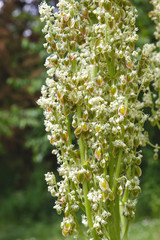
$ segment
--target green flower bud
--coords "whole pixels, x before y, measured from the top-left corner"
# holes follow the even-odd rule
[[[104,2],[103,5],[106,11],[109,11],[107,12],[111,11],[112,5],[112,3],[110,2]]]
[[[95,156],[98,160],[101,159],[101,149],[99,147],[95,152]]]
[[[158,153],[154,153],[153,158],[154,160],[158,160]]]
[[[142,171],[140,167],[136,165],[135,168],[135,172],[136,176],[140,177],[142,175]]]
[[[85,123],[84,122],[81,126],[82,131],[87,132],[88,130],[88,125]]]
[[[68,237],[68,232],[63,229],[62,231],[62,235],[65,237]]]
[[[104,191],[108,190],[109,186],[107,181],[104,179],[103,180],[99,182],[99,185],[102,191]]]
[[[84,173],[78,173],[77,176],[78,183],[82,183],[84,181],[85,177]]]
[[[76,137],[79,137],[80,133],[81,135],[82,129],[81,127],[77,127],[75,131],[74,130],[74,135],[75,133]]]
[[[92,177],[92,173],[90,172],[86,172],[85,174],[85,178],[88,180],[90,180]]]
[[[115,199],[113,192],[110,192],[109,195],[109,200],[112,201]]]

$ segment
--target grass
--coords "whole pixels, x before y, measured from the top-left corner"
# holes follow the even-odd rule
[[[129,240],[159,240],[160,238],[160,219],[145,219],[143,220],[138,222],[132,223],[130,230],[129,236]]]
[[[54,220],[56,221],[52,223],[54,224],[38,223],[32,223],[24,225],[9,224],[7,225],[0,225],[0,240],[60,240],[67,239],[63,237],[62,236],[60,226],[60,220]],[[160,219],[146,219],[144,220],[132,223],[131,226],[129,234],[129,240],[159,240],[160,238]],[[71,237],[66,240],[71,240],[72,238]]]

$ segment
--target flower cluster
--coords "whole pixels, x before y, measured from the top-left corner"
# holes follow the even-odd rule
[[[152,70],[153,82],[152,86],[154,89],[154,93],[151,93],[151,91],[148,93],[152,99],[152,115],[150,119],[150,120],[153,125],[157,125],[160,130],[160,50],[159,52],[160,48],[160,2],[156,0],[154,0],[150,3],[152,3],[154,8],[149,14],[151,18],[155,23],[156,27],[154,34],[157,41],[156,46],[152,47],[157,49],[154,51],[152,51],[151,60]]]
[[[41,20],[46,22],[44,30],[46,41],[44,45],[49,55],[46,60],[46,65],[48,76],[46,80],[46,85],[42,87],[42,95],[37,103],[44,109],[46,131],[49,132],[49,139],[54,148],[53,153],[56,153],[59,165],[59,174],[63,179],[56,184],[53,173],[47,173],[46,178],[51,194],[57,198],[55,207],[58,213],[64,212],[65,216],[61,225],[63,237],[78,232],[83,238],[87,239],[80,227],[76,218],[76,212],[80,209],[84,212],[82,221],[88,230],[87,235],[92,239],[103,239],[120,240],[120,208],[122,209],[123,227],[123,233],[127,231],[127,221],[134,218],[135,210],[135,199],[140,191],[138,178],[141,174],[140,166],[142,155],[138,150],[138,146],[145,146],[148,141],[148,136],[144,130],[144,124],[148,117],[143,111],[144,103],[139,100],[139,93],[143,91],[149,105],[153,104],[148,98],[148,92],[146,88],[153,81],[152,72],[148,66],[148,55],[153,49],[153,45],[145,46],[142,51],[135,48],[135,44],[138,39],[136,24],[137,10],[133,8],[128,0],[115,1],[105,0],[60,0],[58,4],[59,12],[53,13],[54,8],[49,6],[45,2],[40,5]],[[114,223],[117,229],[113,228]]]

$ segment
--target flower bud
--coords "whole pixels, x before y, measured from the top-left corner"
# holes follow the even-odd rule
[[[127,75],[127,82],[129,82],[129,83],[133,81],[134,77],[132,73],[128,74]]]
[[[89,171],[85,173],[85,177],[88,181],[89,180],[92,178],[92,172]]]
[[[52,49],[55,50],[56,50],[56,42],[54,41],[52,41],[51,46]]]
[[[110,92],[111,94],[111,96],[115,96],[117,93],[117,88],[114,84],[113,86],[112,84]]]
[[[64,228],[65,232],[69,232],[69,231],[71,228],[71,223],[67,222],[64,223]]]
[[[99,147],[95,152],[95,157],[99,160],[101,157],[101,149]]]
[[[112,201],[114,200],[114,196],[113,192],[110,192],[109,195],[109,200]]]
[[[142,171],[140,167],[136,165],[135,168],[135,175],[139,177],[142,175]]]
[[[112,3],[110,2],[104,2],[103,5],[106,11],[109,11],[107,12],[111,11],[112,5]]]
[[[153,158],[154,160],[158,160],[158,153],[154,153]]]
[[[68,232],[63,229],[62,231],[62,235],[65,237],[68,237]]]
[[[126,63],[127,68],[131,69],[133,66],[133,61],[130,61]]]
[[[56,141],[59,141],[60,139],[60,134],[58,133],[56,133]]]
[[[56,192],[54,188],[54,186],[51,190],[47,190],[51,192],[51,196],[54,197],[56,196]]]
[[[51,137],[50,142],[53,146],[55,142],[54,143],[53,137]]]
[[[107,167],[106,166],[105,158],[104,160],[103,158],[100,162],[100,166],[103,168]]]
[[[64,65],[67,67],[69,64],[70,63],[69,58],[65,58],[64,61]]]
[[[65,133],[61,133],[61,135],[60,136],[63,141],[66,142],[68,141],[68,133],[66,131]]]
[[[99,184],[100,187],[102,191],[104,191],[108,190],[109,186],[107,181],[104,179],[100,181]]]
[[[81,126],[82,131],[87,132],[88,130],[88,125],[85,123],[84,122]]]
[[[117,13],[114,13],[114,18],[116,22],[119,22],[121,16],[119,12],[115,12]]]
[[[52,57],[50,61],[51,66],[54,66],[58,64],[58,60],[57,55],[56,55],[52,56]]]
[[[83,164],[83,168],[87,170],[91,169],[90,168],[90,159],[89,159]]]
[[[85,178],[85,177],[84,173],[78,173],[77,175],[77,179],[79,184],[83,182]]]
[[[110,192],[106,191],[102,193],[103,202],[105,202],[109,197],[109,193]]]
[[[108,20],[108,25],[111,30],[113,29],[114,25],[114,21],[115,20],[112,19]]]
[[[50,54],[52,53],[52,49],[50,45],[47,49],[47,53]]]
[[[52,41],[52,36],[51,36],[47,34],[46,38],[47,42],[51,43],[50,42]]]
[[[125,11],[122,9],[120,9],[121,18],[123,19],[125,16]]]
[[[122,29],[123,26],[123,22],[121,20],[118,24],[118,28],[121,29]],[[119,56],[122,58],[123,57],[123,53]]]
[[[97,79],[96,77],[96,84],[100,87],[101,87],[103,83],[103,79],[100,75]]]
[[[127,85],[125,84],[121,84],[121,90],[122,92],[126,92],[127,88]]]
[[[100,45],[101,41],[101,39],[97,39],[95,43],[95,48],[96,48]]]
[[[83,119],[86,121],[88,118],[88,112],[86,110],[83,114]]]
[[[77,127],[75,131],[74,130],[74,134],[76,135],[77,138],[81,133],[82,131],[81,127]]]
[[[133,197],[137,197],[138,195],[141,191],[140,187],[138,186],[136,186],[133,190],[132,192],[131,190],[131,193]]]
[[[124,117],[126,114],[126,109],[124,105],[123,104],[120,108],[119,106],[118,113],[119,115]]]
[[[75,128],[77,127],[77,122],[74,118],[72,122],[72,127]]]
[[[90,87],[89,90],[90,93],[93,93],[94,92],[94,88],[92,87]]]
[[[58,209],[56,210],[58,215],[61,215],[62,211],[61,209]]]
[[[123,189],[121,185],[120,185],[117,190],[117,193],[120,197],[123,193]]]
[[[69,215],[69,209],[68,208],[64,210],[66,211],[63,213],[65,213],[65,217],[68,217]]]
[[[63,204],[65,201],[63,197],[61,195],[57,200],[57,201],[59,204]]]

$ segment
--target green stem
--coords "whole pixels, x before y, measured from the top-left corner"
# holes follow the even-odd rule
[[[115,196],[115,226],[117,235],[117,239],[120,240],[120,214],[119,201],[119,197],[117,193]]]
[[[94,228],[93,229],[93,224],[91,212],[91,208],[90,203],[87,196],[88,194],[88,187],[87,180],[85,179],[82,185],[83,185],[83,190],[85,206],[86,213],[88,221],[89,227],[92,233],[92,235],[94,239],[95,240],[99,240],[99,238]],[[85,146],[83,140],[83,139],[81,136],[79,139],[79,145],[81,161],[82,166],[85,162],[85,159],[87,162],[87,153],[85,151]],[[81,108],[78,104],[77,109],[78,119],[81,119]]]
[[[123,150],[121,149],[119,154],[118,159],[116,170],[115,176],[113,184],[113,188],[112,189],[114,195],[116,190],[117,184],[117,180],[119,176],[120,172],[121,164],[121,162]]]
[[[112,137],[112,136],[111,134],[109,146],[110,150],[110,154],[108,155],[110,155],[109,166],[109,182],[110,188],[112,188],[113,182],[114,169],[114,165],[113,152]]]
[[[113,78],[115,75],[115,65],[114,56],[114,52],[112,48],[111,57],[110,69],[111,71],[110,72],[110,76]]]
[[[127,200],[129,192],[128,193],[128,188],[125,188],[125,189],[122,201],[121,204],[122,202],[121,209],[121,214],[122,228],[122,232],[123,240],[128,240],[128,236],[129,222],[123,214],[124,207],[125,203]],[[131,175],[131,168],[130,166],[127,172],[127,175],[129,179]]]
[[[70,121],[69,116],[66,117],[66,121],[68,136],[68,141],[69,139],[68,144],[71,145],[72,143],[71,134]]]
[[[111,239],[112,240],[117,240],[116,233],[115,224],[114,226],[115,220],[114,205],[114,201],[110,201],[109,206],[109,210],[111,214],[110,220],[109,223],[109,231]],[[112,136],[112,134],[110,138],[110,142],[109,146],[110,148],[110,152],[109,169],[109,185],[112,190],[113,183],[114,171],[114,164],[113,151]]]
[[[129,224],[130,223],[127,219],[127,222],[125,230],[123,237],[123,239],[121,240],[128,240],[128,236]]]
[[[115,209],[114,201],[111,201],[110,203],[109,210],[111,214],[111,216],[108,223],[110,236],[111,240],[119,240],[117,235],[117,231],[116,226],[117,225],[116,222],[115,217],[116,217],[114,209]]]
[[[152,143],[148,141],[147,144],[154,148],[160,149],[160,146],[152,144]]]

